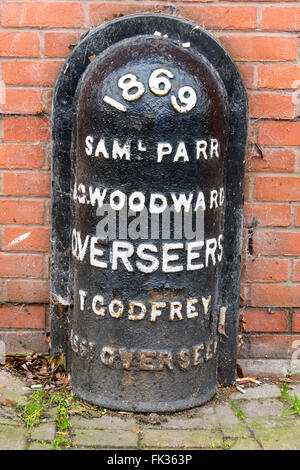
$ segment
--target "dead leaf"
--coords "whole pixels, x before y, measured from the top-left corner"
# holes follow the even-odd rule
[[[64,354],[62,352],[61,354],[55,355],[51,358],[50,363],[52,369],[56,368],[60,367],[59,366],[63,368],[63,370],[66,370],[66,359]]]
[[[141,432],[141,430],[137,428],[138,429],[134,429],[131,431],[135,434],[139,435]]]
[[[8,399],[4,399],[2,403],[4,406],[12,405],[16,405],[16,402],[12,400]]]

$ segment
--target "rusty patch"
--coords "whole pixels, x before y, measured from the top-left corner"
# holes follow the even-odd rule
[[[135,378],[132,372],[133,371],[128,371],[124,370],[124,374],[122,380],[122,385],[126,387],[127,386],[136,386]]]
[[[153,300],[168,299],[174,299],[183,296],[185,293],[185,289],[177,289],[173,290],[163,289],[152,289],[148,291],[148,292]]]
[[[57,305],[59,312],[59,316],[62,317],[63,317],[64,312],[63,311],[64,307],[63,309],[63,306],[60,304]]]

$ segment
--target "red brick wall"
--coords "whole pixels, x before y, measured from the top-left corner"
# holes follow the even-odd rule
[[[251,120],[247,160],[245,198],[245,238],[243,259],[242,304],[244,339],[240,354],[246,368],[250,358],[254,359],[286,359],[293,351],[293,341],[300,339],[300,259],[300,180],[300,123],[299,119],[300,87],[300,56],[297,35],[300,29],[300,3],[288,0],[224,1],[220,0],[168,2],[140,1],[52,1],[2,1],[0,42],[2,78],[6,91],[6,101],[1,105],[0,154],[0,335],[11,351],[46,350],[45,331],[48,327],[47,307],[49,299],[49,258],[50,128],[51,94],[61,65],[82,33],[91,27],[118,16],[140,12],[158,12],[171,13],[187,18],[209,30],[230,52],[241,72],[248,90]]]

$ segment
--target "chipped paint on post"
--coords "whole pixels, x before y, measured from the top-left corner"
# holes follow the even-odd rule
[[[227,337],[226,332],[225,334],[225,329],[226,317],[227,307],[221,307],[219,315],[218,332],[218,333],[223,335]]]

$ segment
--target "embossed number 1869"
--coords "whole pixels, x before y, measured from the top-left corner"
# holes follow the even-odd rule
[[[132,73],[128,73],[121,77],[118,82],[118,86],[122,91],[122,95],[123,99],[129,102],[139,100],[145,92],[145,87],[143,83],[139,81],[136,75]],[[149,88],[152,93],[157,96],[164,96],[168,94],[171,89],[172,85],[170,80],[174,78],[173,73],[166,69],[160,68],[154,70],[151,74],[148,81]],[[176,111],[182,114],[187,113],[193,109],[197,101],[197,96],[195,90],[190,86],[183,86],[178,91],[178,96],[171,94],[171,104]],[[112,98],[106,95],[103,100],[109,105],[114,107],[120,111],[127,112],[127,107]]]

